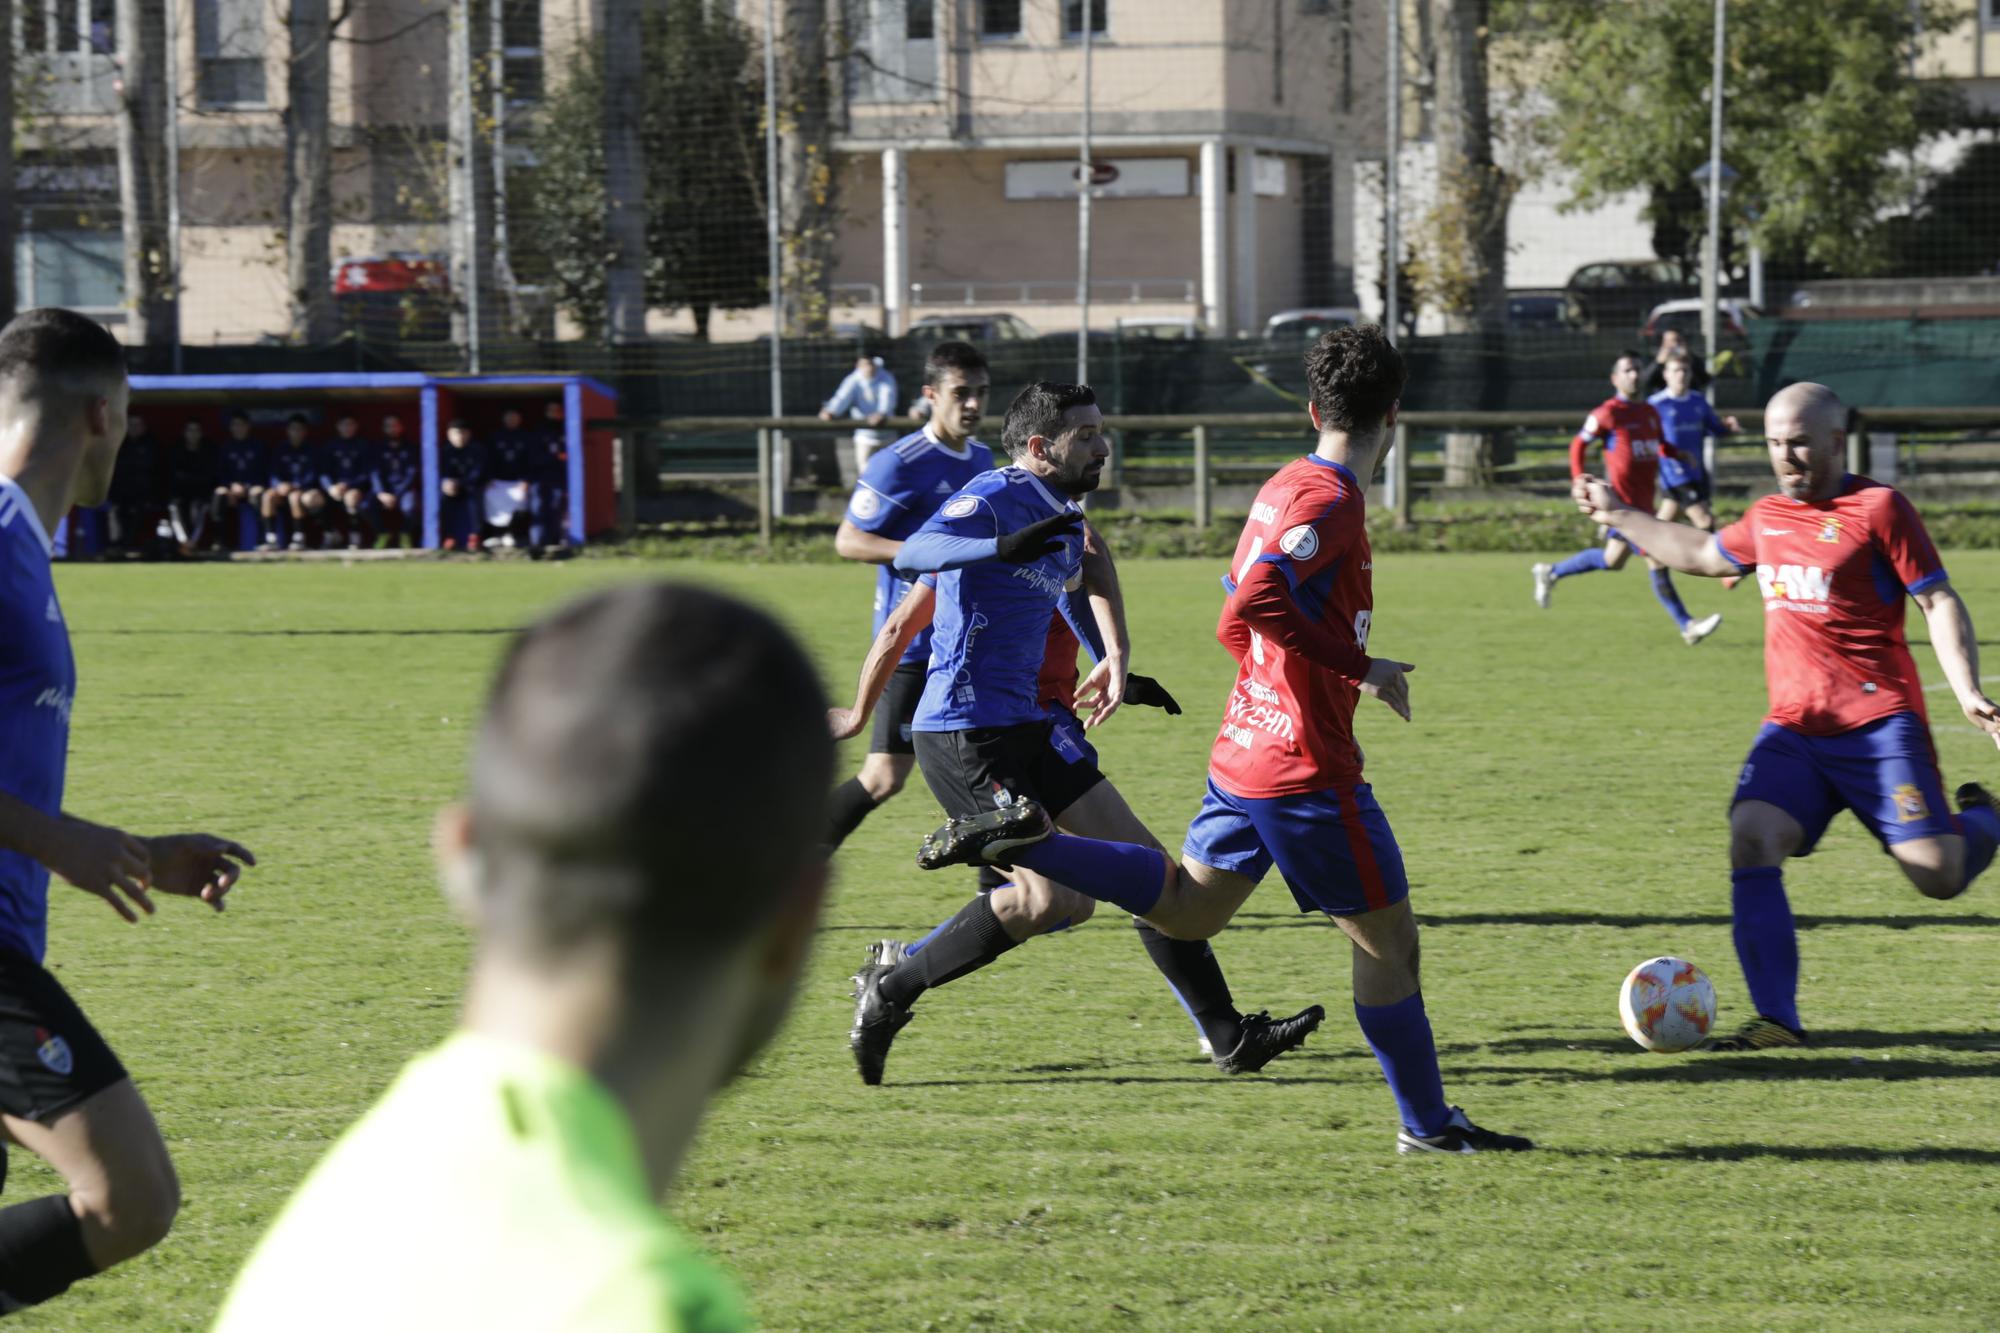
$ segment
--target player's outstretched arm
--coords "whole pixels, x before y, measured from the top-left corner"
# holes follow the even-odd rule
[[[2000,707],[1981,689],[1977,640],[1967,607],[1948,582],[1941,582],[1913,595],[1924,615],[1940,667],[1967,719],[2000,742]]]
[[[36,861],[64,881],[100,897],[129,922],[137,922],[139,910],[151,915],[154,909],[147,893],[151,871],[149,854],[143,841],[122,831],[65,815],[50,816],[12,797],[0,793],[0,847]]]
[[[949,571],[992,560],[1024,565],[1062,550],[1062,539],[1075,531],[1083,516],[1075,510],[1065,510],[996,537],[972,537],[928,526],[904,542],[893,566],[906,575]]]
[[[219,912],[224,909],[226,895],[241,877],[245,866],[255,865],[255,857],[248,849],[233,841],[207,834],[198,833],[159,836],[140,839],[148,853],[151,887],[160,892],[197,898]]]
[[[1606,482],[1587,475],[1573,477],[1572,495],[1580,510],[1599,524],[1616,528],[1653,558],[1679,572],[1709,577],[1727,577],[1745,572],[1719,550],[1713,535],[1690,525],[1659,520],[1651,514],[1625,506]]]
[[[935,590],[932,585],[918,581],[886,618],[865,658],[858,681],[854,703],[851,708],[830,708],[827,715],[832,737],[838,741],[857,736],[868,723],[877,702],[908,647],[921,632],[932,623],[935,611]]]
[[[903,545],[903,541],[886,538],[864,531],[853,524],[851,520],[843,518],[836,532],[835,541],[835,552],[844,559],[863,563],[882,564],[893,564]]]

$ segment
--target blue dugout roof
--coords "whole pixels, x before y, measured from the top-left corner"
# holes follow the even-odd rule
[[[616,401],[618,391],[589,376],[567,373],[472,375],[434,375],[421,372],[333,372],[329,373],[161,376],[141,375],[131,377],[131,387],[138,392],[286,392],[344,390],[421,390],[428,387],[452,389],[549,387],[574,383]]]

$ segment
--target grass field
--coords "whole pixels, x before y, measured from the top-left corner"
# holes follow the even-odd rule
[[[1374,649],[1416,662],[1413,726],[1370,704],[1359,726],[1376,789],[1404,844],[1425,935],[1425,983],[1450,1095],[1484,1123],[1533,1135],[1545,1150],[1505,1161],[1397,1159],[1391,1101],[1347,1011],[1347,950],[1330,924],[1297,915],[1275,877],[1217,944],[1241,1005],[1290,1011],[1318,999],[1332,1016],[1310,1047],[1255,1078],[1224,1080],[1196,1055],[1192,1029],[1115,915],[1029,947],[923,1001],[876,1090],[860,1086],[844,1045],[849,974],[867,940],[917,934],[961,905],[964,876],[920,877],[910,857],[935,808],[917,789],[883,809],[849,841],[812,974],[793,1021],[762,1065],[718,1106],[671,1207],[743,1279],[770,1328],[1990,1328],[2000,1321],[2000,889],[1985,882],[1954,903],[1922,900],[1848,819],[1789,878],[1802,932],[1810,1052],[1741,1059],[1650,1056],[1622,1036],[1612,1010],[1624,970],[1654,953],[1681,953],[1711,970],[1730,1021],[1745,1003],[1729,939],[1723,808],[1763,704],[1755,589],[1691,588],[1691,609],[1726,611],[1723,631],[1696,651],[1682,647],[1637,570],[1564,584],[1551,612],[1534,609],[1521,557],[1409,555],[1377,562]],[[50,960],[139,1078],[179,1159],[187,1199],[174,1235],[153,1253],[18,1321],[23,1329],[199,1328],[271,1213],[329,1140],[453,1020],[467,944],[433,887],[425,841],[432,811],[460,790],[470,722],[506,633],[561,597],[606,579],[661,573],[730,587],[777,609],[807,639],[842,695],[865,646],[868,573],[855,569],[581,562],[558,566],[77,567],[58,574],[80,661],[70,808],[142,832],[201,826],[245,840],[263,861],[220,918],[175,902],[136,928],[76,891],[56,890]],[[1140,665],[1180,695],[1185,716],[1128,709],[1097,735],[1108,773],[1170,846],[1195,807],[1229,669],[1211,634],[1219,597],[1214,562],[1131,562],[1124,569]],[[2000,773],[2000,757],[1933,694],[1947,782]],[[2000,642],[2000,554],[1959,554],[1950,564],[1980,623]],[[16,1152],[7,1200],[49,1192],[51,1176]],[[353,1272],[354,1324],[369,1326],[368,1274]]]

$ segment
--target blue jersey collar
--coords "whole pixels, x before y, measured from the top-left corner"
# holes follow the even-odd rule
[[[1057,498],[1035,474],[1024,469],[1018,469],[1024,478],[1049,505],[1053,510],[1062,511],[1072,507],[1074,502],[1066,502]]]
[[[969,458],[972,446],[977,443],[976,437],[968,437],[964,445],[959,450],[954,450],[942,441],[935,431],[933,422],[927,421],[923,426],[920,433],[928,439],[932,445],[949,456],[962,461]]]
[[[39,542],[46,556],[53,557],[53,543],[30,499],[12,478],[0,475],[0,500],[11,501],[14,508],[24,517],[31,532]]]
[[[1331,469],[1358,491],[1362,488],[1348,466],[1314,453],[1306,455],[1307,461],[1316,465]]]

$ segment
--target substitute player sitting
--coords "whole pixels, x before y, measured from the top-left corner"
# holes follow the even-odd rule
[[[1710,1042],[1707,1050],[1738,1051],[1802,1045],[1807,1038],[1796,1005],[1800,955],[1781,870],[1786,858],[1808,856],[1836,813],[1850,809],[1927,898],[1953,898],[1990,864],[2000,832],[2000,817],[1986,789],[1970,782],[1957,788],[1958,815],[1948,810],[1916,668],[1903,631],[1906,594],[1922,609],[1940,666],[1962,712],[1979,729],[2000,738],[2000,708],[1982,690],[1974,628],[1916,511],[1898,490],[1845,471],[1845,409],[1832,390],[1804,382],[1782,390],[1765,409],[1765,438],[1780,493],[1756,500],[1742,519],[1712,537],[1628,507],[1605,483],[1582,476],[1573,484],[1579,506],[1597,521],[1626,530],[1672,568],[1703,576],[1756,575],[1766,610],[1765,661],[1770,710],[1741,771],[1730,815],[1734,940],[1756,1013],[1736,1035]]]
[[[1591,412],[1571,445],[1572,476],[1585,474],[1590,449],[1601,448],[1608,482],[1627,506],[1651,511],[1660,457],[1678,458],[1681,452],[1665,439],[1660,418],[1652,405],[1638,397],[1641,372],[1638,354],[1626,351],[1615,361],[1610,378],[1616,392]],[[1615,528],[1606,531],[1601,547],[1591,547],[1557,564],[1537,563],[1532,568],[1536,604],[1547,609],[1556,583],[1563,578],[1602,570],[1620,570],[1636,545],[1627,534]],[[1647,562],[1655,595],[1676,623],[1686,644],[1694,646],[1713,633],[1721,623],[1720,613],[1695,620],[1682,602],[1666,567],[1640,549]]]

